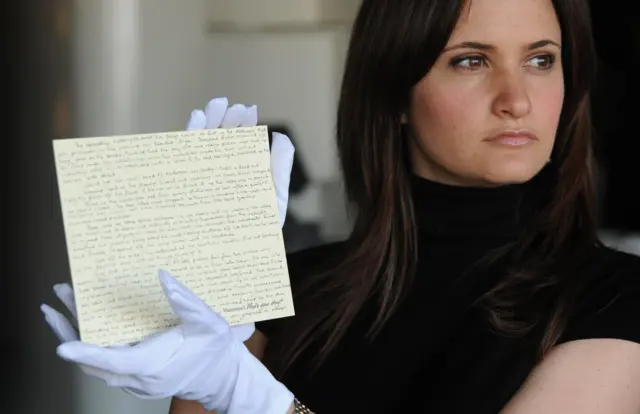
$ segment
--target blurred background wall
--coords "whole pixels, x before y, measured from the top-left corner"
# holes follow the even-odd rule
[[[289,134],[297,148],[290,212],[285,233],[288,249],[296,249],[342,237],[348,229],[333,145],[336,103],[350,22],[359,0],[143,0],[24,0],[5,4],[10,52],[5,61],[8,104],[7,123],[9,187],[3,200],[11,209],[7,234],[9,266],[1,294],[7,321],[2,333],[2,349],[8,369],[2,371],[7,383],[2,412],[36,414],[151,414],[167,412],[168,401],[143,402],[89,379],[58,359],[54,353],[57,342],[44,322],[38,306],[45,302],[61,308],[52,293],[52,284],[70,280],[51,149],[52,138],[183,130],[192,109],[203,107],[210,98],[226,95],[232,103],[258,104],[260,122]],[[606,172],[602,202],[603,234],[608,242],[622,249],[639,253],[640,203],[636,198],[638,140],[633,122],[636,115],[640,58],[638,16],[620,13],[594,1],[595,32],[602,61],[600,78],[595,96],[594,115],[600,133],[599,146]]]

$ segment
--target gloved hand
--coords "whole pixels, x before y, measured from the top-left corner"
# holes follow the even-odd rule
[[[214,98],[206,105],[204,110],[193,110],[187,125],[187,130],[194,130],[216,128],[229,128],[246,126],[248,127],[257,125],[257,106],[247,107],[241,104],[235,104],[228,108],[228,100],[224,98]],[[271,157],[271,169],[276,193],[281,225],[284,225],[288,204],[290,179],[294,156],[294,147],[286,135],[274,132],[272,136]]]
[[[254,323],[231,328],[225,320],[167,272],[160,271],[160,283],[172,309],[182,321],[180,325],[147,338],[136,345],[104,348],[80,342],[76,330],[64,316],[47,305],[41,305],[46,320],[62,343],[56,351],[61,358],[78,364],[85,373],[104,380],[109,386],[121,388],[128,393],[144,399],[166,398],[171,396],[200,402],[206,409],[228,414],[259,413],[285,414],[293,401],[292,393],[274,378],[262,364],[241,344],[254,332]],[[189,130],[207,128],[253,126],[257,123],[257,108],[237,105],[228,108],[228,102],[224,97],[210,100],[204,111],[194,109],[187,126]],[[288,138],[274,132],[271,153],[271,164],[278,201],[281,224],[284,224],[288,199],[288,190],[294,150]],[[54,286],[56,294],[76,319],[76,311],[73,291],[67,283]]]

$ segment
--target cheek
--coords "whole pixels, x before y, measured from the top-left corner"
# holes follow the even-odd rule
[[[551,139],[555,138],[555,134],[556,130],[562,110],[564,99],[564,87],[561,85],[550,89],[539,89],[546,92],[536,96],[536,107],[535,109],[536,117],[541,124],[540,127],[545,129],[545,134],[550,134]]]
[[[474,96],[468,89],[451,87],[428,88],[427,86],[421,86],[415,89],[412,105],[412,115],[415,129],[423,144],[429,147],[430,152],[439,153],[443,152],[451,154],[451,149],[457,149],[452,153],[462,155],[463,152],[470,150],[473,146],[469,145],[476,138],[473,132],[480,130],[483,116],[479,101],[480,97]]]

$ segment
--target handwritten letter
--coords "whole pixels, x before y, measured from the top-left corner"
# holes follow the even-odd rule
[[[232,325],[294,315],[284,247],[270,168],[267,127],[259,126],[251,128],[216,129],[152,134],[54,140],[54,150],[72,280],[76,298],[81,340],[103,346],[136,342],[149,335],[178,323],[159,285],[158,270],[166,269]]]

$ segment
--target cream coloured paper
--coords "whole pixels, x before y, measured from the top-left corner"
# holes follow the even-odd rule
[[[54,151],[72,281],[75,293],[81,340],[103,346],[136,342],[149,335],[178,323],[164,296],[158,280],[158,269],[166,269],[233,325],[293,315],[294,311],[288,276],[285,253],[271,173],[267,130],[265,126],[225,129],[213,129],[152,134],[64,139],[54,141]]]

